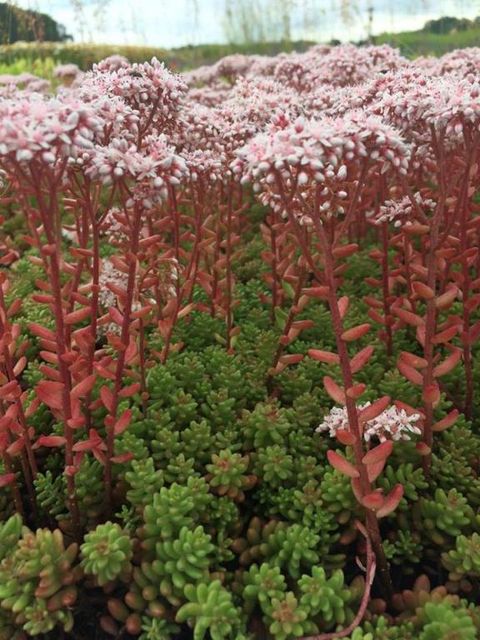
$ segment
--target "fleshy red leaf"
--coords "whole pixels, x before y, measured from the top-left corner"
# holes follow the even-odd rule
[[[422,456],[426,456],[430,454],[431,452],[431,447],[430,447],[424,442],[417,442],[415,446],[416,449],[418,453]]]
[[[338,441],[342,444],[346,446],[350,446],[356,443],[356,438],[353,433],[346,429],[337,429],[336,434],[335,434]]]
[[[436,366],[433,370],[433,375],[436,377],[440,377],[447,374],[454,369],[459,362],[462,356],[462,352],[460,349],[456,348],[448,355],[443,362]]]
[[[373,403],[364,409],[359,412],[359,422],[363,424],[368,421],[372,420],[378,416],[389,406],[390,402],[390,396],[384,396]]]
[[[369,323],[363,323],[345,331],[342,333],[341,338],[346,342],[350,342],[359,339],[365,335],[370,330],[371,326]]]
[[[296,364],[300,362],[304,359],[304,355],[302,354],[286,354],[282,356],[279,360],[281,363],[288,366],[289,365]]]
[[[383,506],[377,511],[377,518],[381,518],[386,516],[393,512],[397,507],[401,500],[404,494],[404,489],[401,484],[397,484],[388,495],[384,500]]]
[[[458,332],[458,328],[455,324],[443,330],[436,334],[432,341],[435,344],[443,344],[449,342]]]
[[[357,399],[365,392],[366,388],[366,384],[364,383],[359,383],[354,385],[346,390],[346,396],[353,399]]]
[[[91,307],[85,307],[74,311],[70,313],[65,316],[65,323],[68,325],[83,321],[91,315]]]
[[[380,510],[384,504],[384,497],[380,491],[381,490],[377,490],[370,493],[366,495],[362,498],[361,502],[364,507],[368,509],[376,512]]]
[[[111,458],[111,462],[118,464],[124,463],[129,461],[133,459],[135,455],[131,452],[125,452],[125,453],[115,456]]]
[[[441,396],[439,385],[436,383],[432,383],[434,384],[429,385],[424,388],[422,396],[425,403],[428,403],[436,406],[440,400]]]
[[[401,359],[397,362],[397,366],[400,372],[406,379],[414,384],[421,386],[423,383],[423,378],[422,374],[412,367],[408,365]]]
[[[60,410],[63,405],[62,397],[64,386],[65,385],[61,382],[46,380],[41,380],[35,387],[36,394],[39,399],[52,409]]]
[[[5,384],[0,387],[0,399],[12,397],[17,397],[21,395],[21,389],[17,380],[11,380]]]
[[[351,478],[358,478],[360,475],[357,469],[349,462],[342,456],[336,452],[332,450],[327,450],[327,456],[328,460],[332,467],[333,467],[341,473]]]
[[[50,435],[51,436],[43,435],[38,438],[36,442],[33,446],[34,449],[41,447],[48,447],[52,448],[64,446],[66,442],[66,438],[62,436]]]
[[[329,376],[325,376],[323,379],[323,383],[326,391],[331,398],[336,402],[344,405],[346,400],[345,393],[337,383]]]
[[[13,483],[15,479],[15,474],[13,473],[7,473],[5,474],[1,474],[0,477],[0,488],[7,486]]]
[[[391,310],[395,314],[404,322],[409,325],[417,327],[424,325],[424,321],[422,317],[410,311],[397,307],[396,307]]]
[[[132,416],[132,411],[128,408],[117,421],[114,426],[113,430],[115,435],[119,435],[125,431],[128,427],[130,423]]]
[[[339,358],[338,354],[333,353],[333,352],[315,349],[309,349],[308,354],[312,359],[328,364],[339,364]]]
[[[73,388],[71,394],[72,398],[80,398],[84,397],[89,394],[92,390],[94,386],[96,379],[95,373],[88,376],[74,387]]]
[[[303,293],[309,297],[320,299],[325,299],[328,295],[330,289],[326,286],[319,286],[315,287],[311,287],[303,290]]]
[[[374,352],[374,346],[367,346],[360,351],[351,359],[350,364],[353,375],[354,374],[361,370],[365,364],[369,361]]]
[[[358,245],[359,244],[351,243],[350,244],[342,245],[335,247],[332,252],[335,258],[342,258],[347,257],[357,252],[359,248]]]
[[[393,443],[391,440],[387,440],[369,451],[365,455],[362,460],[362,464],[368,465],[375,464],[379,462],[384,461],[390,456],[393,450]]]
[[[421,357],[406,351],[402,351],[400,354],[400,359],[407,365],[416,369],[422,369],[426,367],[428,363],[425,359]]]
[[[370,482],[374,482],[384,469],[386,462],[386,458],[376,463],[368,465],[367,470],[367,475]]]
[[[36,323],[29,323],[28,326],[29,331],[38,337],[44,339],[51,341],[56,341],[56,336],[54,332]]]
[[[100,389],[100,397],[105,407],[109,412],[113,412],[114,401],[113,394],[109,387],[103,385]]]
[[[435,297],[435,292],[430,287],[423,283],[419,281],[412,282],[412,288],[416,295],[426,300],[431,299]]]
[[[439,421],[432,425],[432,431],[437,432],[443,431],[453,425],[457,420],[459,415],[459,411],[457,409],[453,409],[449,414]]]
[[[134,395],[140,391],[141,387],[140,383],[134,383],[132,384],[122,388],[119,393],[119,397],[126,398],[130,397]]]
[[[338,301],[338,308],[341,318],[343,319],[348,310],[349,304],[349,300],[348,296],[342,296]]]
[[[453,287],[441,295],[436,298],[435,303],[436,308],[442,310],[447,309],[454,302],[458,295],[458,291],[456,287]]]

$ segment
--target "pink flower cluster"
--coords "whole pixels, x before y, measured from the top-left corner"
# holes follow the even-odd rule
[[[154,129],[161,133],[171,130],[176,121],[179,104],[187,88],[186,84],[180,77],[167,70],[164,64],[153,58],[150,63],[125,65],[118,61],[101,64],[86,75],[77,90],[79,97],[87,102],[95,102],[99,96],[110,97],[120,97],[128,106],[137,111],[143,128],[150,131]]]
[[[412,224],[415,217],[417,206],[425,215],[435,210],[436,202],[430,198],[425,198],[418,192],[413,195],[414,204],[408,195],[398,200],[388,200],[380,207],[378,215],[374,219],[375,224],[380,224],[385,222],[389,223],[393,223],[394,227],[399,227]]]
[[[74,78],[81,73],[78,65],[70,63],[70,64],[57,65],[54,70],[54,77],[61,79]]]
[[[366,422],[363,429],[363,437],[366,442],[377,439],[381,442],[388,440],[399,441],[401,440],[406,441],[411,440],[412,436],[422,434],[421,429],[417,426],[421,418],[420,414],[414,413],[408,414],[405,410],[392,405],[383,411],[375,418]],[[333,407],[330,412],[316,429],[317,432],[328,432],[329,436],[334,438],[339,430],[349,430],[349,423],[346,407]],[[356,407],[360,412],[370,406],[371,402],[367,402]]]
[[[362,167],[368,168],[373,167],[383,173],[390,168],[406,173],[409,155],[409,149],[398,132],[375,117],[360,111],[354,111],[344,118],[309,120],[299,118],[281,128],[274,127],[253,137],[245,146],[237,151],[238,158],[233,164],[233,171],[242,176],[242,182],[252,181],[256,191],[261,192],[263,201],[276,209],[281,208],[287,193],[306,204],[304,208],[312,211],[312,197],[316,200],[319,212],[328,217],[345,211],[342,203],[348,196],[349,189],[357,178]]]
[[[0,101],[0,156],[7,156],[17,162],[24,163],[39,157],[45,164],[54,164],[59,158],[64,159],[68,158],[75,148],[91,148],[96,134],[101,128],[102,124],[94,109],[88,105],[74,100],[67,102],[52,98],[47,100],[40,96],[32,96],[27,99],[9,99]]]
[[[109,145],[96,147],[86,172],[89,177],[107,184],[126,178],[134,180],[132,196],[134,200],[141,199],[145,208],[150,208],[156,202],[166,199],[168,195],[168,185],[178,185],[187,174],[188,170],[184,159],[175,153],[174,147],[169,145],[166,136],[150,136],[146,141],[145,147],[140,151],[126,140],[121,138],[113,139]]]
[[[10,162],[27,163],[34,162],[83,172],[89,179],[110,185],[122,180],[137,182],[133,195],[150,204],[166,197],[169,184],[174,186],[188,177],[218,184],[235,174],[243,183],[251,181],[264,202],[278,209],[283,190],[301,219],[307,220],[315,207],[327,218],[344,212],[364,168],[369,179],[390,171],[402,176],[411,165],[424,173],[435,173],[435,154],[431,144],[430,127],[446,138],[451,149],[466,144],[480,124],[480,85],[474,73],[480,66],[480,48],[455,52],[437,60],[422,58],[411,62],[389,47],[318,46],[304,52],[269,56],[234,55],[180,76],[169,72],[159,60],[133,65],[121,56],[110,56],[84,75],[73,65],[60,65],[54,73],[59,78],[76,78],[72,85],[59,87],[57,97],[46,97],[37,77],[25,74],[0,78],[0,95],[0,155]],[[411,213],[408,203],[386,202],[378,220],[400,221]]]

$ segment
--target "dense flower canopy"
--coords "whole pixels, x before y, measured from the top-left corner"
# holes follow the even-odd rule
[[[462,145],[480,123],[480,88],[474,74],[479,65],[480,50],[473,48],[447,55],[437,61],[425,58],[409,61],[389,46],[357,48],[349,45],[334,47],[318,45],[303,53],[262,56],[234,55],[180,76],[169,72],[159,60],[131,65],[121,56],[111,56],[83,75],[72,65],[59,65],[54,75],[66,84],[57,88],[58,97],[48,97],[43,81],[29,74],[2,77],[0,153],[22,163],[41,158],[49,164],[64,159],[87,172],[87,176],[107,182],[119,177],[152,176],[149,135],[166,136],[163,145],[166,163],[171,154],[181,156],[194,177],[202,174],[215,182],[233,172],[244,181],[253,181],[264,202],[276,206],[279,174],[285,182],[282,188],[302,187],[302,198],[290,193],[298,201],[311,199],[313,191],[323,184],[319,207],[328,215],[338,214],[357,177],[364,158],[370,158],[370,172],[407,171],[410,161],[424,172],[435,171],[429,126],[448,136],[448,145]],[[178,170],[174,180],[185,174],[185,169]]]

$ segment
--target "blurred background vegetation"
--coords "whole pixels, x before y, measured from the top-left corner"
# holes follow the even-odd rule
[[[222,0],[223,11],[217,16],[222,25],[222,44],[198,44],[167,48],[142,45],[100,44],[89,42],[74,42],[64,26],[45,13],[33,10],[26,10],[11,2],[0,3],[0,74],[13,74],[30,72],[43,77],[50,77],[56,64],[75,63],[82,69],[87,69],[95,62],[115,53],[123,54],[131,61],[143,61],[154,56],[165,61],[170,67],[180,70],[214,62],[221,57],[233,53],[261,54],[272,55],[282,51],[303,51],[321,38],[294,39],[299,32],[299,22],[303,21],[302,34],[316,34],[314,26],[327,18],[326,8],[328,0],[252,0]],[[480,18],[445,16],[427,21],[421,29],[378,34],[378,10],[394,11],[386,0],[336,0],[330,6],[336,10],[335,19],[343,27],[342,40],[349,39],[362,43],[369,42],[377,44],[387,43],[397,47],[407,56],[440,55],[453,49],[480,45]],[[78,21],[86,20],[86,10],[102,21],[110,4],[118,0],[56,0],[56,5],[67,5]],[[415,4],[418,23],[418,8],[423,9],[423,15],[429,15],[439,10],[427,0],[396,0],[404,18]],[[182,0],[194,13],[200,11],[200,3],[207,3],[221,0]],[[480,11],[480,2],[458,0],[462,8],[469,7],[470,15],[474,6]],[[349,34],[363,33],[363,38],[348,38]],[[86,23],[77,31],[82,34],[88,31]],[[455,7],[455,0],[448,0],[448,8]]]

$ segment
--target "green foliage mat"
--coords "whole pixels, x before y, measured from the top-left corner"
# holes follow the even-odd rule
[[[0,490],[0,640],[21,639],[26,634],[47,638],[118,637],[146,640],[271,638],[281,640],[341,629],[353,620],[363,592],[363,545],[353,525],[361,515],[347,478],[332,470],[325,459],[330,437],[314,431],[332,406],[321,382],[326,372],[335,377],[335,368],[307,358],[276,376],[270,389],[265,385],[280,331],[271,327],[269,309],[260,299],[267,291],[261,276],[264,269],[254,240],[235,262],[237,276],[235,322],[241,329],[232,355],[222,346],[223,321],[195,312],[177,330],[176,341],[185,343],[182,351],[148,370],[148,411],[145,419],[140,415],[141,398],[134,399],[132,424],[116,441],[116,454],[131,453],[130,461],[115,466],[115,512],[109,522],[102,522],[103,486],[101,464],[86,455],[75,479],[85,537],[79,546],[69,536],[63,462],[55,452],[45,457],[35,485],[41,528],[32,531],[14,514],[7,487]],[[477,422],[468,425],[462,417],[455,426],[436,436],[431,478],[425,478],[414,442],[398,442],[378,485],[387,490],[402,482],[406,491],[397,511],[380,521],[396,593],[394,605],[388,608],[375,591],[362,626],[352,634],[351,640],[474,640],[480,632],[479,586],[480,570],[480,483],[478,476],[480,441]],[[415,404],[417,392],[400,376],[379,340],[372,338],[377,350],[363,372],[372,399],[384,394]],[[311,348],[334,349],[329,314],[323,302],[316,301],[302,313],[315,324],[286,350],[304,354]],[[366,322],[364,276],[372,271],[367,249],[351,258],[342,291],[352,295],[351,323]],[[36,320],[41,309],[30,302],[35,274],[20,259],[16,267],[11,295],[20,293],[25,302],[19,321],[28,337],[28,323]],[[458,383],[454,371],[446,377],[439,414],[448,412]],[[415,349],[415,335],[405,331],[395,335],[395,349]],[[36,432],[56,431],[47,414],[40,411],[34,415]],[[24,384],[33,385],[39,376],[33,346]]]

